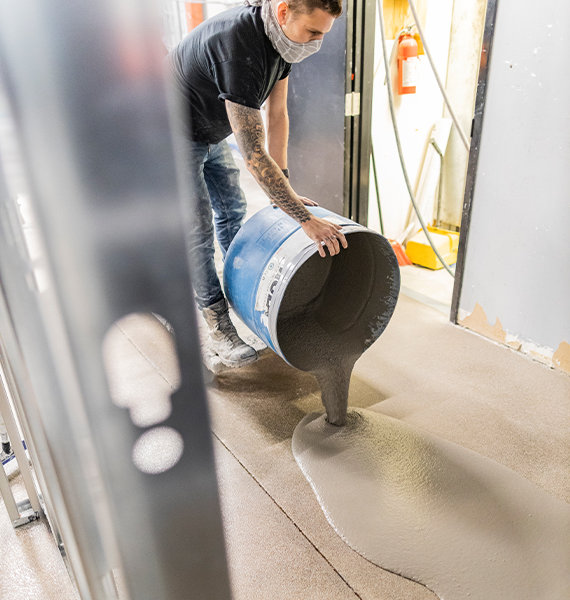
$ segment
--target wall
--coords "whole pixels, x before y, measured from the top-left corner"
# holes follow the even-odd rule
[[[452,107],[463,130],[469,139],[473,115],[477,80],[481,51],[481,44],[487,0],[473,0],[468,2],[463,1],[454,3],[446,86],[446,92],[453,102]],[[452,127],[451,133],[443,167],[443,179],[441,219],[444,224],[456,227],[460,227],[468,158],[468,153],[457,132],[456,128]],[[446,108],[443,116],[450,116]]]
[[[540,10],[520,10],[515,2],[498,2],[496,26],[491,56],[478,164],[473,196],[471,224],[467,247],[463,285],[459,305],[459,319],[464,325],[570,372],[570,282],[569,271],[570,245],[568,239],[570,228],[569,192],[570,186],[570,86],[567,76],[568,24],[570,20],[570,4],[563,0],[553,0],[540,6]]]

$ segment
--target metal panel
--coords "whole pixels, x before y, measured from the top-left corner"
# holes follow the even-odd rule
[[[368,212],[368,199],[373,62],[375,27],[375,2],[371,0],[351,1],[346,2],[343,13],[336,21],[330,33],[325,36],[321,50],[307,59],[293,66],[290,78],[288,107],[290,116],[289,162],[292,186],[301,194],[316,200],[324,207],[366,225]]]
[[[47,515],[58,544],[65,538],[64,558],[83,597],[105,597],[101,581],[111,567],[102,559],[103,555],[98,528],[93,516],[96,512],[91,505],[85,471],[79,459],[76,445],[77,425],[73,428],[74,406],[68,410],[63,400],[66,396],[61,388],[62,382],[58,379],[46,327],[53,304],[53,290],[39,285],[36,276],[45,265],[33,263],[27,249],[22,228],[17,195],[29,192],[23,169],[22,157],[18,147],[14,125],[3,93],[6,89],[0,84],[0,96],[2,135],[0,183],[0,348],[2,363],[21,426],[41,489]],[[5,84],[7,71],[3,68],[1,84]],[[19,323],[17,335],[14,326]]]
[[[346,125],[352,129],[351,137],[350,160],[350,172],[345,171],[345,176],[350,178],[351,191],[349,195],[349,217],[363,225],[367,225],[371,147],[371,130],[374,62],[374,48],[376,21],[376,2],[372,0],[364,0],[360,2],[355,2],[353,14],[354,23],[352,72],[349,77],[353,92],[358,94],[359,100],[358,116],[354,116]]]
[[[208,419],[175,170],[175,161],[160,58],[154,50],[160,46],[150,16],[149,4],[128,1],[98,2],[25,1],[1,5],[0,16],[1,83],[9,98],[25,160],[31,200],[45,247],[49,289],[24,291],[28,267],[21,272],[13,243],[18,227],[2,223],[14,236],[2,236],[0,273],[11,314],[43,422],[55,426],[43,428],[53,455],[54,474],[54,511],[68,520],[66,544],[77,543],[76,563],[85,573],[80,590],[84,598],[111,598],[107,570],[120,564],[131,599],[230,597]],[[144,430],[134,426],[127,412],[111,403],[101,353],[103,338],[114,321],[131,312],[152,312],[165,316],[174,325],[182,382],[172,398],[172,413],[161,425],[173,428],[183,437],[184,451],[177,464],[156,476],[140,472],[131,461],[132,448]],[[21,299],[33,307],[31,324],[17,305]],[[14,210],[14,194],[3,194],[5,208]],[[39,348],[34,351],[32,338],[40,339]],[[44,365],[39,362],[38,350],[44,354]]]
[[[10,384],[12,380],[8,372],[9,368],[1,348],[2,344],[0,338],[0,419],[4,422],[9,438],[12,443],[12,449],[18,464],[20,472],[28,498],[16,504],[10,487],[6,490],[8,479],[4,470],[0,466],[0,478],[4,478],[2,489],[2,496],[8,508],[13,525],[18,526],[26,524],[39,518],[43,512],[34,482],[24,445],[20,442],[21,436],[10,402],[13,398],[13,390]],[[12,499],[11,503],[7,495],[7,490]],[[13,511],[16,506],[16,515]]]
[[[325,36],[320,51],[298,64],[294,64],[289,79],[288,109],[290,116],[290,129],[288,161],[292,185],[297,192],[318,202],[324,207],[337,213],[344,214],[345,116],[345,66],[347,18],[344,14],[336,20],[330,33]]]

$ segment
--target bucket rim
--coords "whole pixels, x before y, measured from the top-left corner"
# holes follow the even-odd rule
[[[308,259],[318,252],[315,242],[312,242],[299,250],[296,254],[289,259],[287,267],[276,287],[270,315],[268,320],[267,327],[276,352],[291,366],[298,368],[289,361],[282,350],[279,341],[277,333],[277,325],[279,310],[287,287],[295,274]],[[357,233],[367,233],[387,240],[382,234],[357,223],[352,222],[344,224],[342,230],[345,235]]]

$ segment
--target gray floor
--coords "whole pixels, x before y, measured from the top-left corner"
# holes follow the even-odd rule
[[[246,368],[227,372],[209,380],[208,395],[230,574],[235,599],[308,600],[313,599],[426,600],[436,596],[422,586],[376,567],[348,547],[329,526],[311,489],[290,453],[293,429],[304,415],[321,409],[319,391],[312,376],[293,369],[268,350],[258,362]],[[387,332],[358,360],[350,385],[350,406],[367,407],[382,401],[382,412],[418,426],[508,466],[554,496],[570,503],[570,377],[451,324],[438,306],[431,306],[402,294]],[[1,600],[70,599],[75,596],[53,542],[43,522],[12,531],[5,509],[0,505],[0,533],[3,545],[0,591]],[[141,420],[145,420],[144,405],[157,411],[164,398],[164,382],[175,388],[176,371],[171,337],[155,318],[142,316],[128,318],[116,332],[116,342],[126,360],[132,360],[138,379],[146,368]],[[142,350],[147,366],[138,361]]]
[[[366,407],[381,401],[384,413],[414,424],[508,466],[558,498],[570,501],[570,476],[567,459],[570,448],[570,378],[449,324],[439,312],[402,296],[392,323],[384,335],[358,362],[351,382],[350,405]],[[307,413],[320,409],[318,390],[309,376],[289,368],[274,356],[269,355],[247,369],[218,378],[210,387],[214,434],[261,488],[298,528],[314,547],[314,553],[326,559],[319,571],[333,571],[346,588],[338,590],[339,597],[426,599],[434,596],[422,587],[373,566],[348,548],[330,528],[313,494],[291,455],[290,440],[296,424]],[[319,591],[310,587],[311,578],[306,578],[307,594],[295,596],[289,588],[290,582],[306,566],[300,560],[295,571],[283,574],[281,594],[257,597],[319,598]],[[250,569],[267,573],[267,568],[258,564],[235,577],[236,597],[246,599],[253,590],[247,585]],[[284,543],[281,537],[273,538],[268,530],[267,544]],[[269,569],[272,582],[280,570]],[[225,513],[231,522],[240,517]],[[321,597],[337,598],[329,594]]]

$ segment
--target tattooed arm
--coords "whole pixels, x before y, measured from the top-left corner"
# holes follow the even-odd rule
[[[271,157],[265,149],[265,132],[260,111],[226,100],[226,108],[232,129],[248,169],[271,200],[281,209],[301,224],[304,231],[316,244],[320,255],[325,256],[323,244],[327,246],[331,255],[337,254],[340,250],[340,245],[346,249],[347,243],[340,226],[314,216],[307,209],[300,198],[294,191],[278,165]]]
[[[287,154],[289,131],[289,120],[287,107],[288,77],[276,83],[265,104],[267,119],[266,117],[267,129],[267,145],[268,153],[282,170],[287,169]],[[316,206],[319,204],[309,198],[298,196],[305,206]]]
[[[281,169],[287,169],[287,153],[289,129],[289,122],[287,106],[288,78],[277,82],[270,94],[265,104],[267,119],[267,147],[269,155],[272,157]]]
[[[231,126],[248,169],[271,200],[279,207],[301,224],[311,219],[311,214],[305,207],[289,184],[278,165],[265,149],[265,131],[260,111],[238,104],[226,100],[226,107]]]

